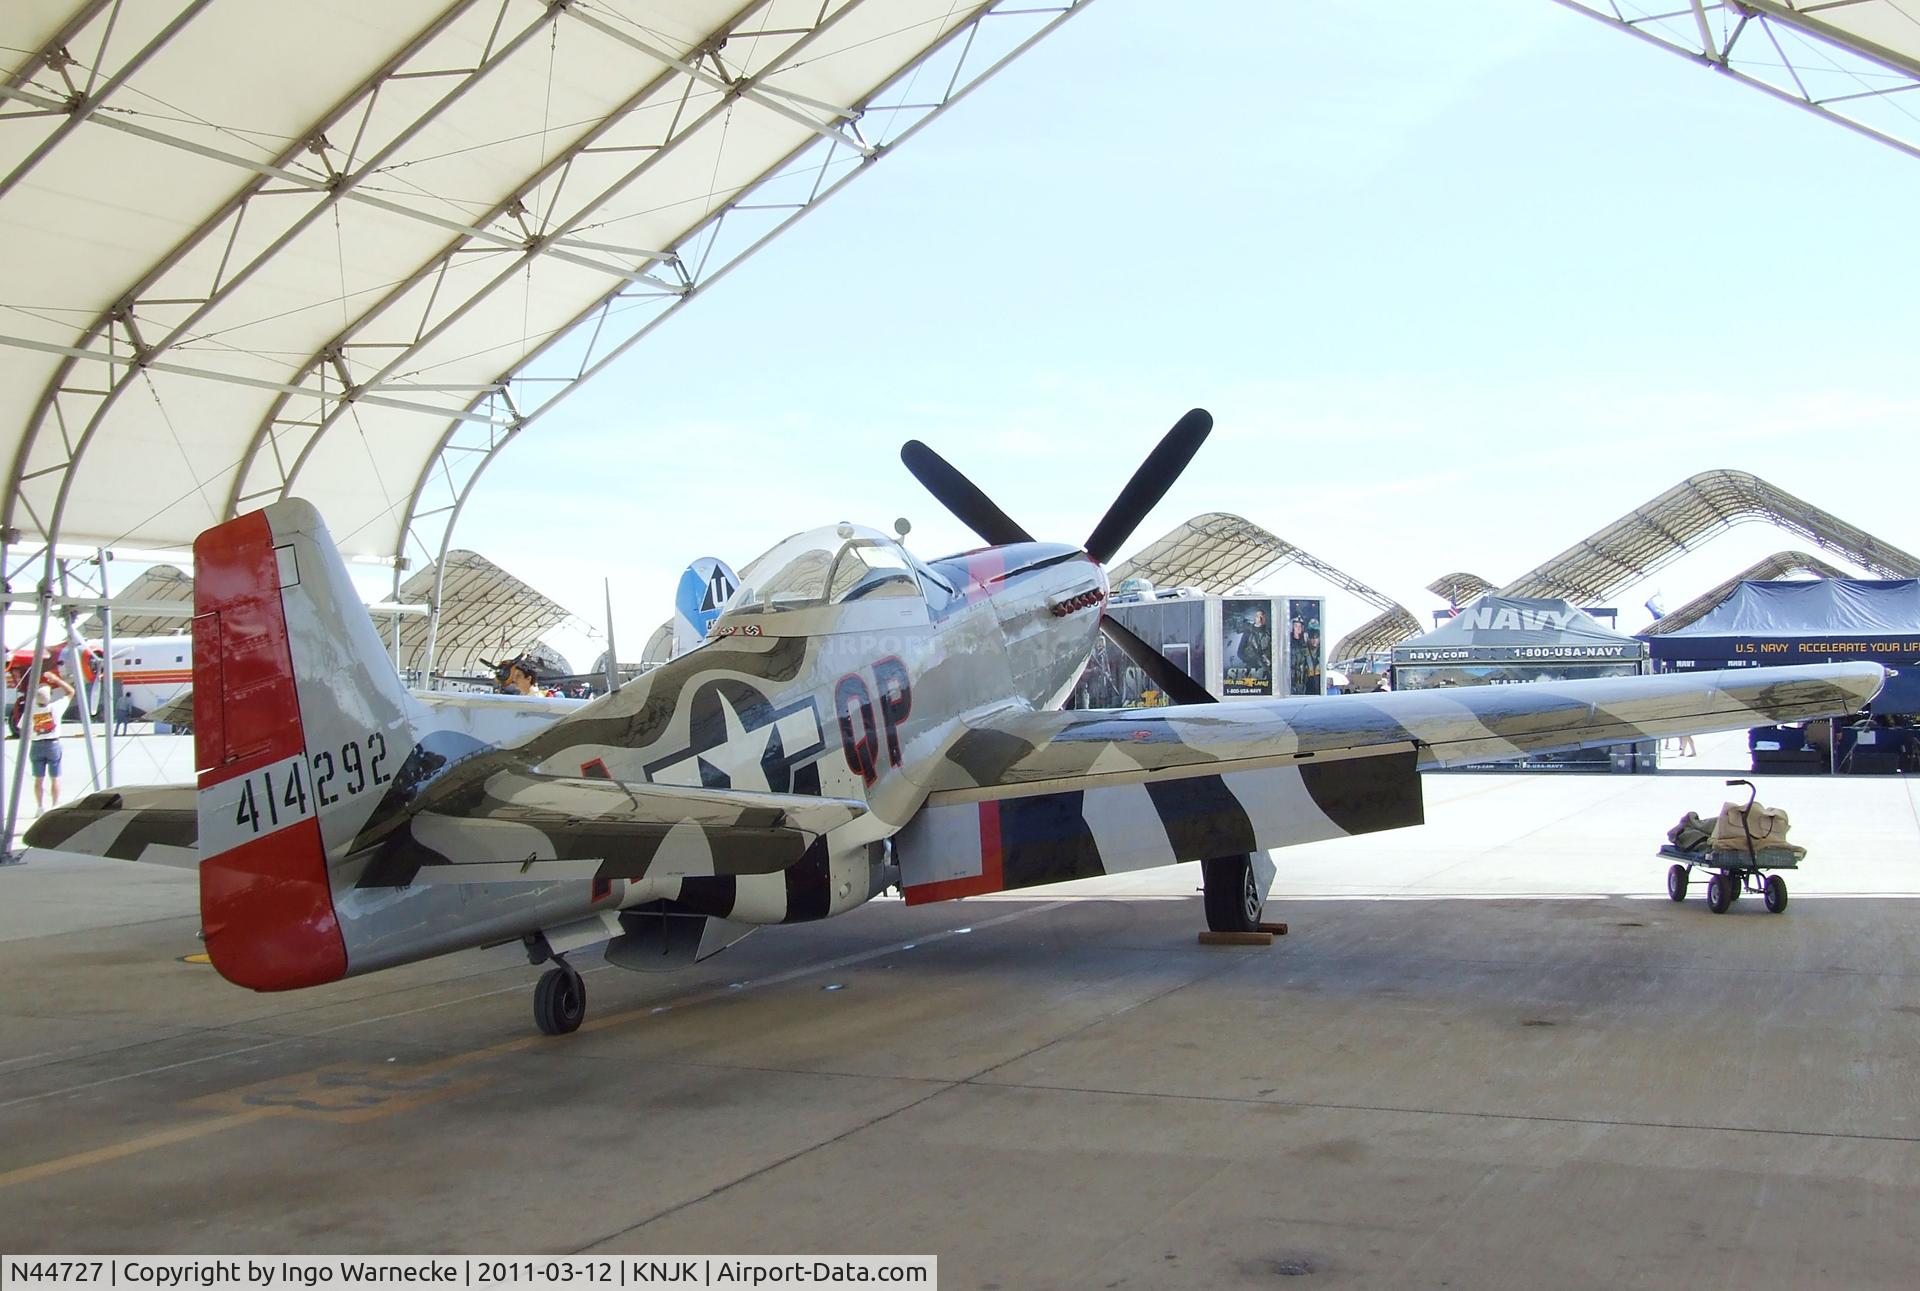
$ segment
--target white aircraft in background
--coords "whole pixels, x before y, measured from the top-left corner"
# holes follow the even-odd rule
[[[138,719],[189,693],[193,678],[192,636],[184,634],[118,639],[113,642],[112,675],[115,688],[131,700]],[[89,698],[94,698],[94,688],[102,681],[105,652],[99,639],[83,641],[83,659],[80,679],[89,689]],[[8,657],[7,667],[10,678],[17,679],[27,673],[33,654],[31,645],[18,648]],[[61,665],[63,675],[73,681],[72,670],[66,666],[66,645],[60,643],[48,646],[48,659]],[[111,704],[96,699],[94,712],[104,720],[111,713]]]

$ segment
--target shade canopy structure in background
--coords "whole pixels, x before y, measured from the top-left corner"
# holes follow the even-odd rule
[[[1444,599],[1453,607],[1462,606],[1495,589],[1488,581],[1470,572],[1456,571],[1440,577],[1427,584],[1427,590]]]
[[[1749,472],[1716,469],[1691,476],[1499,589],[1505,596],[1560,597],[1588,604],[1604,603],[1727,530],[1742,523],[1765,522],[1802,537],[1873,575],[1896,578],[1920,577],[1920,559]]]
[[[449,551],[442,565],[416,573],[403,583],[396,598],[402,604],[424,601],[439,586],[439,614],[435,617],[414,615],[397,618],[396,666],[425,686],[429,653],[439,676],[477,676],[493,672],[490,664],[531,650],[548,634],[564,626],[581,635],[600,636],[585,620],[478,553],[458,548]],[[572,666],[558,662],[552,671],[569,673]],[[384,637],[395,631],[395,624],[380,624]]]
[[[1653,46],[1667,49],[1712,72],[1919,158],[1920,122],[1904,99],[1920,86],[1920,26],[1909,0],[1695,0],[1689,4],[1625,5],[1616,0],[1558,0],[1563,6],[1589,15]]]
[[[296,5],[176,0],[10,0],[0,91],[0,276],[14,305],[0,310],[0,459],[8,464],[3,572],[15,593],[55,579],[55,546],[182,551],[207,526],[294,493],[315,503],[346,556],[417,569],[442,561],[459,510],[498,451],[780,232],[886,156],[1091,0],[1036,6],[925,0],[316,0]]]
[[[111,631],[120,638],[170,635],[187,630],[193,617],[193,581],[190,575],[176,566],[161,564],[149,567],[118,591],[113,599],[117,602],[145,605],[147,610],[115,610]],[[80,630],[85,637],[97,638],[102,635],[104,624],[98,611],[82,621]],[[164,605],[178,605],[177,611],[162,609]]]
[[[1351,575],[1240,516],[1220,511],[1194,516],[1113,568],[1109,581],[1117,589],[1127,578],[1143,578],[1160,588],[1184,587],[1219,596],[1247,588],[1283,567],[1296,564],[1380,610],[1378,616],[1339,640],[1329,658],[1345,660],[1351,642],[1368,642],[1359,651],[1383,648],[1419,629],[1418,620],[1403,605]]]
[[[544,636],[563,626],[588,637],[600,633],[583,619],[476,552],[456,548],[448,553],[444,577],[437,567],[418,572],[402,583],[396,602],[408,612],[393,614],[393,607],[370,606],[383,640],[394,641],[397,632],[396,665],[404,672],[417,675],[424,670],[429,636],[436,626],[417,609],[438,584],[442,600],[437,621],[439,674],[477,676],[492,671],[485,662],[532,649]],[[116,611],[112,626],[116,639],[171,634],[188,629],[192,618],[193,579],[177,568],[160,564],[145,571],[112,598],[117,603],[136,603],[157,607],[142,612]],[[99,637],[102,625],[97,614],[82,622],[84,636]],[[167,613],[156,608],[167,601],[179,604],[179,613]]]
[[[1766,522],[1798,536],[1866,572],[1894,578],[1920,577],[1920,558],[1746,471],[1714,470],[1690,476],[1501,587],[1500,595],[1527,598],[1561,598],[1584,604],[1605,603],[1737,525]],[[1331,657],[1346,660],[1405,641],[1420,629],[1410,613],[1404,625],[1387,614],[1340,640]],[[1458,571],[1436,578],[1427,589],[1456,606],[1494,588],[1490,581],[1470,572]],[[1817,558],[1806,554],[1803,560],[1821,566]]]

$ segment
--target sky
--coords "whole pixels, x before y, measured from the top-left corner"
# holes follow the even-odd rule
[[[1920,550],[1909,481],[1917,415],[1912,214],[1920,208],[1920,162],[1542,0],[1344,3],[1100,0],[748,262],[500,454],[467,507],[456,537],[595,623],[610,579],[623,657],[637,657],[689,559],[711,553],[740,566],[789,532],[846,519],[885,527],[905,515],[923,557],[976,545],[899,465],[899,444],[920,437],[948,457],[1039,538],[1080,542],[1162,432],[1193,405],[1214,413],[1214,436],[1125,551],[1206,510],[1237,512],[1425,616],[1438,604],[1423,584],[1456,569],[1504,583],[1696,471],[1743,468],[1907,550]],[[1674,606],[1766,554],[1806,542],[1753,524],[1732,531],[1621,598],[1623,628],[1645,624],[1639,600],[1656,589]],[[1373,613],[1341,597],[1329,609],[1331,641]],[[1262,581],[1273,592],[1316,592],[1324,585],[1292,567]]]

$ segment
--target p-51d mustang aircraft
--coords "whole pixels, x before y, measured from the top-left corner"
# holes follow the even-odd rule
[[[622,968],[679,967],[709,956],[759,926],[844,914],[896,884],[914,904],[1188,861],[1202,861],[1205,915],[1215,929],[1245,929],[1257,922],[1273,872],[1265,849],[1422,822],[1419,769],[1563,748],[1819,717],[1861,708],[1882,684],[1878,665],[1854,664],[1225,704],[1104,613],[1108,562],[1198,449],[1212,419],[1195,409],[1163,439],[1083,546],[1036,542],[953,468],[918,442],[902,450],[907,467],[990,546],[926,563],[884,533],[847,524],[793,536],[747,568],[703,645],[597,700],[494,741],[463,710],[402,687],[314,508],[288,499],[207,530],[196,543],[194,691],[197,785],[99,792],[41,819],[26,835],[29,846],[197,865],[206,949],[223,977],[260,991],[302,988],[467,947],[522,940],[533,963],[553,962],[535,990],[535,1020],[549,1034],[577,1029],[585,1013],[585,984],[566,956],[597,943]],[[1104,630],[1176,702],[1158,709],[1058,711]]]

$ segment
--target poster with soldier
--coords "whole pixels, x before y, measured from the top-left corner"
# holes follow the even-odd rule
[[[1288,678],[1287,695],[1316,695],[1324,693],[1322,629],[1324,602],[1318,598],[1292,598],[1287,601],[1288,613],[1286,655]]]
[[[1227,696],[1270,696],[1275,694],[1275,644],[1271,616],[1273,603],[1269,598],[1255,599],[1227,599],[1222,602],[1223,694]]]
[[[1203,685],[1205,681],[1205,603],[1198,599],[1184,599],[1111,606],[1107,613]],[[1091,659],[1067,706],[1073,708],[1128,708],[1164,706],[1171,702],[1151,678],[1103,635],[1097,638]]]

